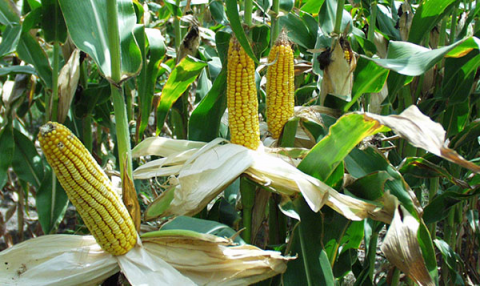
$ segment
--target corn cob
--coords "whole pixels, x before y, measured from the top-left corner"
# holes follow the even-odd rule
[[[66,127],[58,123],[50,122],[40,127],[38,138],[44,154],[48,162],[52,167],[59,181],[70,199],[99,245],[106,251],[114,255],[121,255],[127,253],[136,243],[137,233],[132,219],[123,203],[113,189],[113,185],[104,172],[78,138]]]
[[[231,134],[231,142],[255,150],[259,147],[260,141],[257,92],[255,82],[255,66],[253,61],[245,52],[235,37],[230,40],[228,55],[227,78],[227,99],[229,126]]]
[[[268,128],[271,133],[273,138],[279,138],[285,124],[294,112],[294,71],[293,52],[288,41],[283,34],[271,49],[268,59],[268,63],[274,63],[270,65],[267,70],[267,112],[266,110]]]

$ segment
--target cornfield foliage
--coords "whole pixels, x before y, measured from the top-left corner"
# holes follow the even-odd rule
[[[88,234],[82,218],[68,211],[69,201],[38,145],[39,127],[48,121],[59,121],[75,133],[123,192],[123,200],[146,242],[158,230],[217,235],[243,246],[248,243],[262,249],[280,251],[287,266],[277,275],[270,274],[242,282],[270,285],[480,285],[480,201],[480,98],[479,93],[480,33],[478,1],[442,0],[429,1],[309,0],[225,0],[105,0],[1,0],[0,5],[0,155],[0,251],[33,237],[59,233]],[[236,111],[227,109],[227,85],[235,80],[227,80],[229,48],[232,36],[255,64],[255,83],[247,87],[257,92],[261,146],[255,151],[230,143],[228,117]],[[267,71],[280,57],[269,53],[279,37],[293,50],[295,112],[285,124],[278,139],[267,129]],[[190,257],[184,251],[177,260],[167,261],[174,267]],[[196,246],[220,241],[197,237]],[[253,264],[249,278],[261,265]]]

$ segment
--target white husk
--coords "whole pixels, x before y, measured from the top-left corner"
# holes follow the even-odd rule
[[[286,261],[293,258],[283,257],[279,252],[262,250],[256,247],[247,245],[233,247],[231,240],[207,234],[202,234],[189,231],[173,231],[166,234],[162,231],[140,241],[126,255],[114,256],[103,251],[92,236],[60,235],[47,235],[32,239],[16,245],[0,253],[0,285],[97,285],[107,278],[121,270],[132,285],[245,285],[257,282],[284,272],[286,268]]]
[[[182,140],[177,140],[168,138],[160,137],[149,137],[144,140],[137,145],[132,151],[132,157],[137,157],[151,155],[166,157],[176,153],[191,149],[198,149],[204,146],[207,143]]]
[[[118,263],[112,255],[103,251],[92,236],[52,235],[46,235],[37,238],[31,239],[16,245],[0,253],[0,285],[94,285],[99,283],[119,271]]]

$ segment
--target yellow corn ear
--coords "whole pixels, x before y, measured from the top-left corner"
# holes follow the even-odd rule
[[[231,134],[231,142],[255,150],[259,147],[260,141],[257,92],[255,82],[255,65],[253,61],[245,52],[236,38],[232,37],[230,41],[228,55],[227,78],[227,100],[229,127]]]
[[[121,255],[126,253],[136,245],[137,233],[132,219],[122,201],[113,189],[112,183],[92,156],[76,136],[66,127],[58,123],[50,122],[40,127],[38,138],[44,154],[73,205],[74,205],[88,228],[102,249],[114,255]]]
[[[289,43],[285,38],[280,37],[271,50],[267,61],[274,64],[269,65],[267,69],[267,83],[266,87],[267,101],[267,109],[266,113],[267,119],[268,129],[275,139],[279,138],[284,126],[290,117],[292,117],[294,113],[294,67],[293,52]]]

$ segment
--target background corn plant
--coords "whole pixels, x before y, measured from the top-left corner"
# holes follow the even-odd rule
[[[222,118],[226,110],[227,58],[228,45],[232,33],[257,65],[256,81],[260,117],[266,119],[265,80],[265,59],[282,28],[293,43],[295,61],[295,106],[323,106],[316,120],[291,119],[287,124],[279,141],[281,147],[293,147],[298,126],[315,141],[305,146],[310,150],[299,166],[302,171],[319,179],[344,194],[372,201],[390,192],[421,224],[417,237],[425,265],[434,284],[480,284],[479,175],[416,147],[390,133],[362,140],[355,117],[339,117],[351,111],[367,111],[384,115],[399,114],[411,105],[417,105],[422,112],[444,127],[450,148],[476,163],[480,147],[479,99],[477,70],[480,63],[476,1],[441,0],[435,1],[291,1],[287,0],[259,1],[140,1],[6,0],[0,2],[0,81],[1,85],[0,178],[2,205],[0,228],[3,249],[28,237],[61,231],[85,233],[83,222],[69,223],[64,218],[68,205],[67,198],[39,149],[36,138],[39,126],[48,120],[63,121],[81,140],[107,170],[120,170],[124,179],[130,171],[127,151],[147,137],[155,135],[208,142],[218,137],[229,138],[228,126]],[[252,228],[245,240],[264,248],[277,249],[298,258],[290,262],[286,274],[263,283],[276,285],[389,284],[414,284],[413,280],[388,261],[379,249],[389,225],[369,219],[353,222],[327,207],[314,214],[301,197],[278,209],[281,198],[252,185],[257,190],[252,207]],[[164,225],[164,229],[187,229],[230,236],[243,227],[241,212],[236,204],[241,184],[238,180],[196,218],[179,217]],[[351,93],[324,92],[325,64],[338,34],[344,34],[356,56]],[[161,193],[163,181],[135,181],[136,190],[143,209]],[[8,223],[15,214],[18,224],[14,232]],[[283,215],[294,211],[301,222]],[[112,16],[112,5],[118,5],[117,14]],[[329,79],[343,75],[329,74]]]

